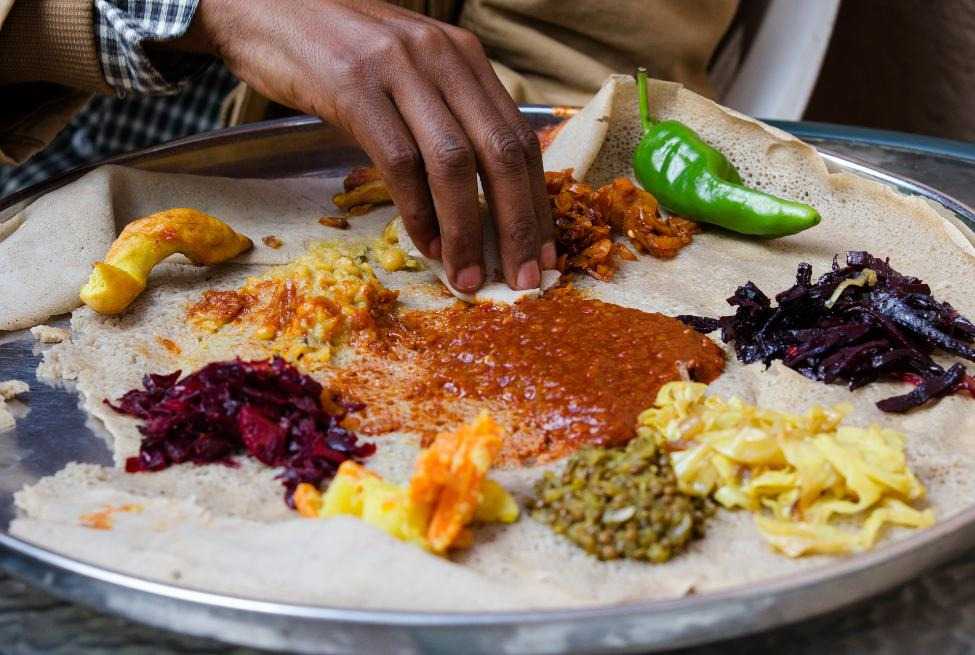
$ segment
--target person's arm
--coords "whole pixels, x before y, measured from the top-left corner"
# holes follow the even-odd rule
[[[90,0],[21,0],[11,5],[10,0],[0,0],[0,165],[15,165],[24,161],[43,147],[60,131],[74,113],[84,106],[91,92],[109,90],[102,76],[93,29],[93,8]]]
[[[537,139],[496,77],[476,37],[466,31],[375,0],[94,0],[93,27],[104,79],[116,93],[167,93],[179,90],[208,59],[197,54],[222,57],[233,72],[268,98],[324,119],[351,132],[379,167],[415,243],[427,255],[441,258],[455,288],[471,292],[483,284],[482,235],[477,199],[477,174],[481,178],[499,238],[504,274],[513,288],[538,287],[541,267],[553,267],[556,261],[552,226]],[[75,6],[84,0],[19,0],[17,8],[30,18],[42,7],[53,7],[62,2]]]
[[[376,0],[200,0],[189,33],[165,47],[220,56],[237,76],[268,98],[336,124],[352,134],[380,169],[414,242],[428,256],[441,257],[454,286],[472,292],[484,282],[480,217],[477,204],[477,173],[481,175],[487,200],[496,224],[506,280],[515,288],[538,287],[541,267],[552,268],[556,260],[551,219],[537,139],[498,80],[476,38],[471,33]]]
[[[184,37],[192,23],[199,0],[16,0],[5,19],[0,15],[0,85],[34,82],[50,83],[77,90],[124,96],[128,94],[157,95],[174,93],[185,87],[214,58],[178,52],[161,45]]]

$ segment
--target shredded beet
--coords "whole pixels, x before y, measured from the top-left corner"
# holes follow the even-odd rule
[[[900,274],[885,261],[864,252],[848,252],[845,267],[834,258],[832,270],[812,283],[812,267],[806,263],[799,264],[794,285],[775,296],[777,306],[751,281],[738,288],[727,302],[736,308],[735,314],[717,319],[693,316],[679,316],[686,324],[703,333],[720,328],[723,342],[732,343],[739,361],[746,364],[761,360],[767,367],[775,359],[811,379],[828,383],[845,382],[851,390],[881,379],[906,381],[916,385],[912,392],[882,400],[876,404],[885,412],[904,412],[951,393],[975,390],[975,382],[960,363],[946,369],[930,357],[937,350],[975,361],[975,325],[947,303],[933,299],[930,288],[919,279]]]
[[[143,380],[144,390],[134,389],[123,395],[116,406],[105,400],[115,411],[145,420],[139,429],[143,436],[139,455],[126,460],[126,472],[156,471],[184,462],[203,464],[217,462],[232,464],[231,456],[245,452],[267,465],[285,469],[279,476],[286,489],[285,500],[292,508],[294,487],[303,482],[319,485],[334,474],[342,462],[369,456],[375,451],[375,445],[358,443],[356,435],[339,425],[347,412],[361,409],[361,405],[343,403],[338,398],[323,402],[323,386],[310,377],[302,374],[281,357],[270,360],[245,362],[241,360],[213,363],[179,380],[180,371],[164,375],[149,374]]]

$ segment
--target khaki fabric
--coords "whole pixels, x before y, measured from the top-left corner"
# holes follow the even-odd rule
[[[646,66],[653,77],[678,82],[697,92],[714,97],[707,73],[708,63],[735,15],[738,0],[588,0],[584,2],[566,2],[562,0],[466,0],[459,22],[478,36],[497,65],[495,69],[517,102],[583,105],[599,88],[609,74],[630,73],[639,65]]]
[[[91,98],[91,93],[45,83],[27,83],[0,87],[0,165],[15,165],[21,163],[46,146]]]
[[[94,92],[110,93],[111,89],[105,81],[101,70],[94,31],[93,1],[83,0],[0,0],[0,164],[17,164],[42,149],[84,105]]]

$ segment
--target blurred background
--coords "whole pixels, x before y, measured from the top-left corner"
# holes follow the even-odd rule
[[[824,61],[805,114],[806,119],[897,130],[975,142],[975,0],[847,0],[841,3]]]
[[[975,142],[975,0],[742,0],[732,25],[711,62],[711,73],[723,101],[750,114],[768,118],[820,121],[916,133]]]
[[[467,28],[479,37],[505,87],[519,103],[576,106],[584,105],[611,73],[632,73],[639,66],[646,66],[654,77],[672,80],[749,115],[767,119],[835,123],[975,142],[975,0],[388,0],[406,8]],[[268,101],[236,79],[221,62],[205,59],[188,67],[164,94],[138,95],[115,88],[116,95],[94,95],[65,123],[38,139],[31,129],[21,143],[39,143],[0,167],[0,198],[52,176],[120,154],[217,128],[293,115],[295,111]],[[30,105],[31,92],[48,92],[50,85],[20,84],[9,88],[15,103],[0,102],[0,123],[13,105]],[[21,0],[14,5],[22,14],[21,29],[30,35],[37,3]],[[0,37],[0,87],[5,60],[20,51],[5,51]]]

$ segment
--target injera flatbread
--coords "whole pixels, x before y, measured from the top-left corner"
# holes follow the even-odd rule
[[[130,221],[173,207],[192,207],[218,217],[253,240],[254,248],[234,261],[251,264],[282,264],[303,253],[311,241],[322,239],[326,231],[316,220],[322,216],[341,213],[331,202],[335,187],[313,178],[266,180],[244,180],[151,172],[111,165],[97,168],[73,182],[43,196],[27,206],[0,216],[0,331],[20,329],[42,322],[48,317],[69,312],[81,304],[77,293],[89,276],[93,263],[103,256],[119,231]],[[262,243],[264,236],[278,236],[284,243],[277,249]]]
[[[453,287],[442,262],[436,259],[425,257],[410,239],[406,231],[401,218],[397,217],[395,223],[399,241],[408,255],[422,261],[426,269],[433,273],[449,291],[454,296],[468,303],[490,302],[510,304],[524,298],[539,296],[544,291],[554,286],[559,282],[560,274],[555,270],[542,271],[539,287],[533,289],[515,290],[502,281],[503,271],[498,250],[497,236],[493,225],[488,219],[483,222],[483,234],[482,238],[485,284],[473,293],[462,292]]]
[[[447,561],[391,540],[352,519],[321,521],[297,519],[285,509],[272,472],[250,464],[239,468],[182,466],[157,474],[132,475],[89,465],[74,465],[18,493],[19,518],[11,525],[14,534],[98,564],[196,588],[264,598],[340,606],[458,610],[593,605],[705,592],[786,575],[835,560],[822,556],[790,561],[765,545],[747,514],[721,511],[709,525],[707,537],[666,565],[596,561],[526,516],[514,525],[477,528],[477,545]],[[722,108],[672,84],[652,82],[652,111],[658,118],[679,117],[729,156],[749,183],[771,192],[812,202],[822,213],[824,221],[814,230],[776,241],[755,241],[708,229],[671,261],[644,257],[624,264],[609,284],[581,278],[577,284],[603,300],[652,311],[714,315],[729,311],[723,299],[748,278],[770,293],[790,285],[799,261],[812,262],[816,275],[827,269],[834,253],[860,248],[890,258],[895,268],[927,280],[937,297],[947,300],[968,316],[975,316],[975,297],[968,291],[975,267],[971,244],[925,203],[853,176],[830,174],[813,149],[779,131]],[[137,385],[143,372],[193,368],[206,359],[249,353],[225,342],[202,342],[183,322],[183,308],[206,288],[232,288],[254,267],[228,266],[205,270],[169,264],[155,273],[149,291],[123,316],[105,319],[82,307],[72,315],[72,339],[48,350],[42,373],[76,379],[87,408],[107,422],[118,462],[138,449],[133,420],[110,413],[100,402]],[[815,403],[852,402],[851,424],[881,423],[906,433],[908,460],[928,489],[930,503],[941,520],[970,505],[975,495],[975,416],[971,399],[955,395],[907,416],[883,415],[872,403],[906,388],[899,384],[879,384],[850,393],[843,387],[814,383],[776,363],[767,372],[760,365],[742,366],[729,357],[727,372],[711,386],[711,393],[738,395],[749,402],[800,413]],[[589,108],[573,118],[546,153],[546,169],[574,168],[595,184],[630,173],[629,156],[639,132],[633,80],[614,76]],[[378,437],[379,448],[370,465],[396,480],[406,479],[417,447],[414,434]],[[448,302],[431,290],[431,273],[377,273],[410,306],[431,306]],[[123,502],[145,505],[144,512],[118,514],[112,531],[92,531],[78,526],[79,514]],[[539,469],[501,470],[493,474],[524,503]],[[341,181],[292,180],[286,188],[301,196],[328,197]],[[368,215],[354,220],[354,231],[327,234],[350,240],[378,233],[389,217]],[[240,182],[214,183],[210,208],[219,206]],[[179,361],[155,343],[162,334],[185,347]],[[287,242],[292,236],[277,225],[273,230]],[[888,533],[893,540],[910,533],[897,530]]]

